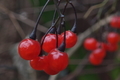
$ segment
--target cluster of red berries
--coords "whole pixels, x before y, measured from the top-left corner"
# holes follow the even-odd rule
[[[89,60],[91,64],[96,65],[100,65],[101,64],[103,60],[106,55],[106,52],[104,47],[104,43],[99,42],[94,38],[88,38],[84,41],[84,45],[85,49],[92,51],[89,56]]]
[[[30,64],[33,69],[38,70],[43,70],[47,73],[51,75],[57,74],[59,71],[63,70],[67,67],[68,63],[69,62],[67,53],[66,53],[60,50],[62,49],[58,48],[61,47],[59,46],[63,44],[61,43],[64,42],[64,33],[64,32],[60,34],[62,35],[58,35],[58,39],[56,39],[56,34],[54,34],[48,33],[45,38],[43,42],[43,43],[42,47],[44,51],[48,53],[47,55],[39,55],[43,53],[39,53],[41,52],[41,46],[39,42],[35,40],[29,38],[27,39],[22,40],[19,45],[18,48],[19,55],[24,59],[26,60],[30,60]],[[77,41],[77,35],[71,31],[66,31],[66,48],[70,48],[74,46]],[[58,47],[57,49],[56,47],[57,41],[58,43]]]
[[[94,38],[88,38],[84,41],[84,45],[85,49],[92,51],[90,55],[89,56],[89,60],[91,64],[96,65],[100,65],[101,64],[103,60],[106,55],[106,51],[111,52],[112,52],[116,51],[118,47],[119,35],[117,33],[111,32],[107,35],[107,43],[103,42],[99,42]]]
[[[58,8],[57,1],[55,0],[54,1],[55,3],[58,11],[60,15],[56,21],[54,20],[53,21],[52,25],[48,30],[44,36],[42,37],[40,41],[38,41],[36,40],[36,36],[37,26],[41,16],[41,12],[35,27],[34,28],[32,32],[29,37],[30,38],[25,39],[21,41],[18,47],[18,50],[19,54],[23,59],[28,60],[30,61],[30,65],[33,69],[38,70],[42,70],[46,72],[46,73],[50,75],[54,75],[65,69],[68,66],[69,60],[67,53],[64,52],[65,48],[70,48],[74,46],[76,44],[77,40],[77,36],[75,32],[76,30],[76,18],[77,20],[76,11],[75,14],[75,21],[74,25],[71,30],[67,30],[67,32],[65,26],[64,16],[60,11]],[[68,2],[66,4],[65,10],[68,4],[69,3],[73,8],[75,12],[75,9],[71,2]],[[44,9],[50,0],[48,0],[43,8],[42,12]],[[61,26],[57,27],[56,27],[57,22],[61,23],[59,25]],[[64,31],[61,31],[61,28],[64,28]],[[43,53],[43,51],[47,53],[48,54]],[[55,10],[55,14],[56,16],[56,12]],[[60,2],[60,1],[58,2],[59,4]],[[64,9],[63,11],[65,11]],[[54,16],[53,20],[54,18],[55,18]]]
[[[114,32],[109,32],[106,37],[106,42],[108,43],[103,42],[99,42],[94,38],[89,38],[85,39],[84,44],[85,49],[91,51],[92,51],[90,55],[89,56],[89,60],[91,64],[96,65],[100,65],[101,64],[103,60],[106,55],[107,50],[109,52],[113,52],[117,50],[118,48],[118,42],[120,41],[120,37],[118,33]],[[120,17],[113,17],[110,23],[111,26],[115,28],[120,28]]]
[[[112,17],[112,18],[110,22],[111,27],[115,28],[119,28],[120,30],[120,16],[116,16]]]

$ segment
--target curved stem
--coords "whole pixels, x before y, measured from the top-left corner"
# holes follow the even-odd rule
[[[72,32],[76,33],[77,23],[77,13],[75,8],[71,1],[69,1],[69,3],[72,7],[74,11],[75,17],[74,25],[73,26],[71,30]]]
[[[61,12],[57,4],[57,0],[53,0],[55,4],[57,11],[60,17],[64,17],[64,16]],[[59,1],[60,1],[61,0],[59,0]]]
[[[64,19],[63,19],[61,24],[64,29],[64,39],[62,43],[58,48],[58,50],[59,50],[63,52],[65,51],[66,45],[66,30],[65,23]]]
[[[47,0],[47,1],[43,7],[40,13],[39,14],[39,15],[34,28],[29,37],[30,38],[34,40],[36,39],[36,33],[38,24],[41,18],[42,14],[44,11],[46,7],[50,0]]]

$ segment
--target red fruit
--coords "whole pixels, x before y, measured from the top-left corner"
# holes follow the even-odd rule
[[[46,63],[46,67],[45,65],[44,70],[47,74],[51,75],[55,75],[56,74],[60,72],[58,71],[56,71],[50,68],[52,67],[48,64],[49,62],[48,56],[46,56],[44,60]]]
[[[43,45],[42,47],[45,52],[49,53],[51,50],[56,48],[56,43],[57,39],[56,38],[56,34],[49,34],[51,33],[47,34],[44,40]],[[58,35],[58,45],[59,47],[61,43],[60,36],[61,35]]]
[[[58,72],[65,69],[67,67],[69,60],[67,53],[59,51],[58,49],[54,49],[51,51],[50,52],[48,55],[48,65],[49,65],[51,69],[57,72]]]
[[[33,69],[38,70],[43,70],[47,64],[46,60],[44,60],[46,56],[40,56],[42,57],[37,57],[31,60],[30,59],[30,64]]]
[[[112,52],[116,51],[118,49],[118,45],[116,44],[112,44],[108,43],[107,46],[107,51]]]
[[[18,51],[20,56],[24,59],[26,60],[30,60],[35,58],[40,54],[40,50],[41,50],[39,42],[31,39],[25,39],[21,41],[18,47]]]
[[[111,26],[115,28],[120,28],[120,17],[119,16],[115,16],[111,19],[110,24]]]
[[[90,50],[95,50],[97,47],[98,43],[96,39],[92,38],[88,38],[84,41],[84,45],[85,49]]]
[[[105,50],[101,48],[98,48],[94,50],[94,52],[93,50],[91,54],[93,54],[95,58],[103,59],[106,55],[106,51]]]
[[[76,44],[77,40],[77,35],[71,31],[66,31],[66,48],[70,48],[74,46]],[[63,42],[64,38],[64,31],[61,35],[61,39],[62,41],[60,42]]]
[[[56,71],[50,68],[50,66],[47,66],[44,70],[47,74],[52,75],[58,74],[59,72],[60,71]]]
[[[98,48],[104,49],[106,52],[107,48],[107,44],[102,42],[99,42],[97,46],[98,46]]]
[[[89,59],[90,63],[94,65],[100,65],[102,63],[103,59],[96,58],[93,54],[90,54]]]
[[[112,44],[117,44],[119,40],[119,34],[114,32],[110,32],[107,36],[107,41]]]

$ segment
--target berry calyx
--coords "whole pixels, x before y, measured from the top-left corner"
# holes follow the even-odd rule
[[[74,46],[76,44],[77,40],[77,35],[71,31],[67,31],[65,32],[66,34],[65,42],[66,44],[66,48],[70,48]],[[64,31],[61,35],[61,42],[63,42],[64,38]]]
[[[119,34],[114,32],[110,32],[107,36],[107,41],[112,44],[117,44],[119,40]]]
[[[31,39],[25,39],[21,41],[18,47],[18,51],[20,56],[24,59],[26,60],[30,60],[36,58],[39,54],[41,49],[40,46],[39,42],[35,40]]]
[[[98,43],[96,39],[92,38],[87,38],[86,40],[85,38],[84,45],[85,49],[90,50],[95,50],[97,47]]]

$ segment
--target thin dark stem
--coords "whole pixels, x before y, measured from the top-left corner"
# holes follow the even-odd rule
[[[50,0],[48,0],[43,7],[40,13],[39,14],[39,15],[34,28],[32,32],[29,37],[30,38],[35,40],[36,38],[36,33],[38,24],[41,18],[42,14],[44,11],[46,7]]]
[[[56,8],[53,16],[52,24],[53,23],[55,22],[56,12],[57,14],[57,10]],[[59,0],[57,4],[58,7],[59,5],[61,1],[62,0]]]
[[[58,50],[62,51],[63,53],[65,51],[66,45],[66,30],[64,18],[63,19],[61,25],[64,29],[64,39],[62,43],[58,48]]]
[[[51,28],[53,29],[49,32],[54,34],[56,31],[55,27],[57,26],[53,26],[54,22],[55,24],[56,13],[57,15],[57,11],[56,8],[53,15],[52,24],[53,28]],[[59,5],[61,1],[62,0],[59,0],[57,5],[59,6]]]
[[[73,26],[71,30],[72,32],[76,33],[77,21],[77,13],[75,8],[71,1],[69,1],[69,3],[72,7],[74,11],[75,17],[74,25]]]
[[[41,51],[39,55],[40,57],[42,54],[42,48],[45,38],[47,35],[51,30],[58,22],[60,19],[60,18],[59,16],[53,25],[52,23],[52,25],[45,34],[41,41]]]
[[[57,33],[60,34],[61,32],[61,25],[63,18],[61,18],[59,27],[57,29]],[[64,9],[62,13],[64,15],[65,12],[69,2],[67,4],[66,2]]]
[[[53,0],[56,7],[58,13],[60,17],[64,17],[64,14],[63,16],[57,4],[57,0]]]
[[[64,41],[63,41],[65,45],[64,47],[66,47],[66,32],[65,21],[63,21],[64,33]]]
[[[55,31],[56,35],[56,48],[58,48],[58,35],[56,27],[55,26],[56,32]]]

